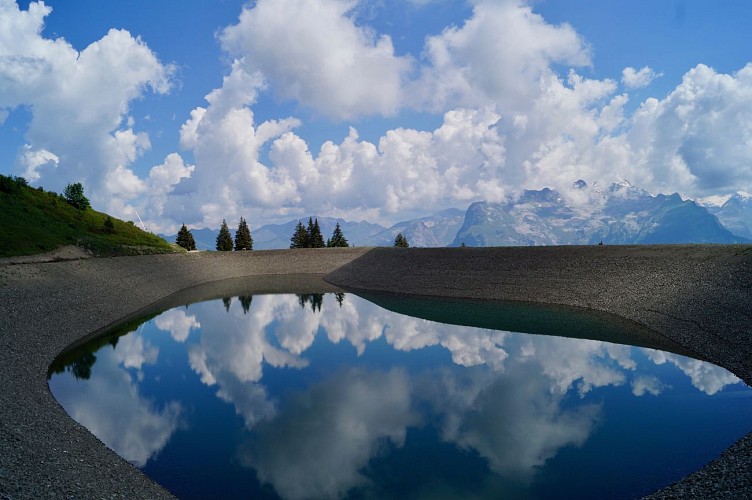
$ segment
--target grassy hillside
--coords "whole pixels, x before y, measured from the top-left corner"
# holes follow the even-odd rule
[[[96,255],[105,256],[171,252],[175,250],[168,242],[153,234],[143,231],[130,222],[126,222],[112,217],[113,227],[105,228],[106,214],[89,209],[81,211],[68,204],[61,195],[38,188],[28,187],[23,179],[13,178],[0,175],[0,257],[27,255],[54,250],[61,246],[73,244],[86,248]]]

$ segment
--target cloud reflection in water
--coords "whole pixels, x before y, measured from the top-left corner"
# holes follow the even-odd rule
[[[373,486],[368,470],[373,461],[405,446],[410,430],[433,429],[440,441],[484,460],[489,470],[519,484],[529,484],[544,465],[566,447],[578,447],[587,442],[604,418],[602,403],[591,396],[596,389],[623,386],[627,393],[647,399],[673,389],[654,373],[642,373],[638,364],[677,366],[699,391],[710,395],[739,380],[722,368],[668,353],[594,341],[521,334],[442,324],[394,313],[350,294],[339,304],[333,295],[324,296],[321,311],[316,310],[319,298],[300,298],[293,295],[261,295],[245,301],[206,302],[164,312],[152,321],[163,341],[185,346],[181,355],[194,374],[221,400],[230,404],[245,426],[234,457],[284,498],[342,497],[354,488],[367,490]],[[155,364],[160,351],[139,332],[121,338],[115,350],[97,352],[98,361],[87,388],[63,403],[70,414],[121,455],[141,466],[158,453],[178,427],[182,412],[180,402],[165,403],[161,411],[138,394],[143,366]],[[431,363],[413,364],[380,354],[386,345],[398,353],[440,352]],[[300,373],[299,380],[281,391],[271,375]],[[315,346],[337,344],[345,361],[324,356]]]

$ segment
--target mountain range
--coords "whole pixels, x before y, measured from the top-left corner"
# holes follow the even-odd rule
[[[698,200],[698,203],[705,207],[709,212],[717,217],[723,226],[737,236],[752,240],[752,196],[748,193],[740,192],[731,195],[713,199]]]
[[[318,221],[325,239],[329,237],[338,223],[351,246],[390,246],[401,232],[413,247],[470,246],[508,246],[598,244],[745,243],[752,239],[752,197],[741,193],[725,197],[694,201],[682,199],[680,195],[651,194],[626,182],[615,183],[604,188],[578,180],[565,195],[548,188],[524,191],[518,198],[504,203],[474,202],[464,211],[454,208],[428,216],[399,222],[388,228],[368,221],[353,222],[338,218],[311,216]],[[252,231],[255,249],[289,248],[290,239],[299,220],[295,219],[282,224],[268,224]],[[214,250],[218,229],[193,229],[192,233],[199,250]],[[169,241],[174,241],[175,235],[163,236]],[[307,217],[300,221],[307,224]]]
[[[464,222],[452,244],[457,247],[463,243],[468,246],[510,246],[588,244],[664,244],[687,243],[738,243],[746,240],[742,237],[736,236],[719,222],[718,218],[694,201],[682,199],[678,194],[655,196],[626,182],[616,183],[602,190],[598,185],[589,186],[583,181],[577,181],[566,199],[558,192],[547,188],[537,191],[525,191],[517,200],[495,204],[484,202],[473,203],[468,209]]]

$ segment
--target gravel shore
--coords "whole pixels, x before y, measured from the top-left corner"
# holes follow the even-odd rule
[[[93,435],[69,418],[48,391],[46,376],[49,365],[60,352],[127,319],[188,302],[239,293],[320,292],[344,289],[497,300],[519,300],[590,308],[614,314],[646,326],[682,347],[732,371],[750,385],[752,344],[752,246],[661,246],[657,247],[573,247],[462,249],[321,249],[144,256],[0,266],[0,456],[0,498],[95,498],[106,497],[149,498],[170,497],[168,493],[104,446]],[[752,493],[752,433],[727,450],[722,457],[675,485],[658,493],[658,497],[750,497]]]

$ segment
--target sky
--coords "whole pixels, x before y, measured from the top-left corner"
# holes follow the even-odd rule
[[[151,232],[174,232],[182,222],[195,229],[246,218],[252,227],[316,214],[386,224],[484,200],[495,202],[512,200],[526,189],[555,188],[567,198],[576,179],[600,186],[625,181],[654,193],[677,193],[692,199],[752,190],[752,2],[562,0],[159,0],[49,0],[42,2],[0,0],[0,174],[24,176],[32,185],[59,192],[69,183],[81,182],[94,208],[137,223],[139,215]]]

